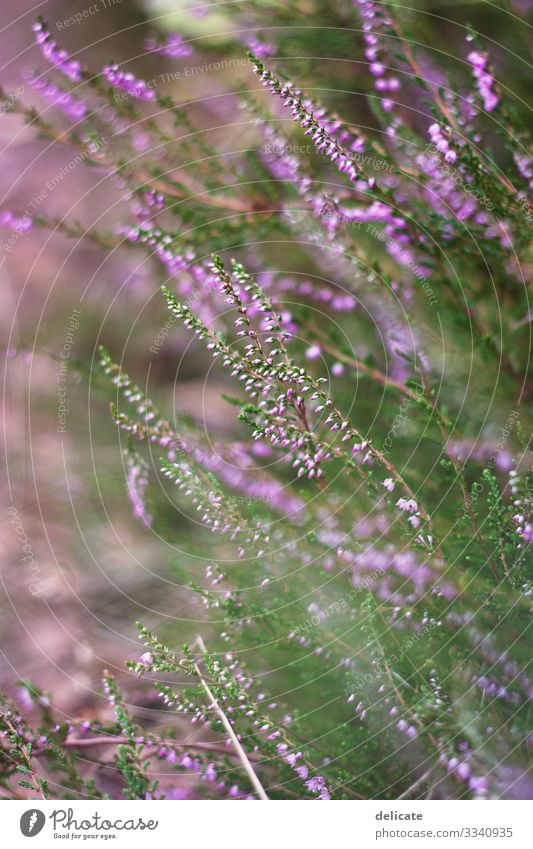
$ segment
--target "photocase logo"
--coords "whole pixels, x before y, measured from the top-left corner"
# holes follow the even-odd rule
[[[23,835],[27,837],[32,837],[38,834],[44,827],[46,820],[45,814],[41,811],[37,809],[32,809],[23,813],[20,819],[20,828]]]

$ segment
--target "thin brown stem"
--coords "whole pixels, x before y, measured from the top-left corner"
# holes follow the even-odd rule
[[[374,380],[388,388],[392,387],[413,400],[418,400],[416,394],[405,385],[382,372],[378,369],[367,365],[359,359],[346,355],[335,346],[323,339],[318,328],[310,321],[306,326],[315,333],[322,349],[326,351],[340,361],[368,375]]]
[[[228,719],[211,690],[197,662],[194,660],[194,667],[201,684],[205,691],[211,703],[211,707],[215,710],[233,744],[233,745],[247,775],[258,796],[262,800],[269,800],[267,795],[263,787],[251,765],[250,761]],[[206,646],[202,638],[199,634],[196,639],[196,644],[204,656],[207,652]]]
[[[224,209],[232,212],[251,213],[270,208],[265,198],[254,198],[246,200],[240,198],[226,197],[214,194],[191,182],[187,183],[187,177],[182,173],[170,173],[163,179],[153,176],[142,167],[135,169],[127,169],[123,166],[119,169],[124,176],[130,170],[135,181],[146,185],[168,196],[183,200],[193,200],[204,205]],[[28,121],[30,126],[34,125],[38,128],[41,134],[52,141],[63,143],[86,156],[88,161],[117,172],[119,166],[108,154],[92,161],[87,145],[74,136],[47,123],[35,109],[15,103],[10,111],[24,116]],[[179,182],[186,186],[189,195],[172,183],[174,177],[179,177]],[[6,99],[5,94],[0,86],[0,99]]]
[[[194,750],[211,752],[223,755],[234,756],[235,752],[231,749],[221,744],[212,743],[199,741],[195,742],[181,742],[171,738],[162,738],[156,742],[164,746],[170,746],[185,750]],[[63,746],[70,748],[78,748],[95,747],[101,745],[121,745],[124,741],[123,737],[112,735],[102,735],[101,737],[87,738],[69,738],[63,742]],[[252,754],[251,759],[255,758]]]

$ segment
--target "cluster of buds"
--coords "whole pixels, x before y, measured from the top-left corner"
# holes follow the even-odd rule
[[[155,90],[149,88],[145,81],[137,79],[132,73],[121,70],[117,64],[109,64],[104,67],[102,74],[112,86],[126,92],[131,95],[143,100],[154,100],[156,96]]]
[[[494,78],[491,73],[487,70],[488,60],[487,54],[474,50],[469,53],[467,58],[472,67],[473,73],[479,93],[483,101],[484,108],[488,112],[492,112],[497,106],[499,102],[499,98],[493,89],[494,83]]]
[[[52,37],[46,24],[40,18],[33,26],[36,41],[40,48],[43,56],[46,59],[73,82],[80,82],[82,79],[82,71],[80,62],[76,60],[71,59],[65,50],[60,48],[57,43]]]
[[[293,119],[304,129],[306,135],[310,136],[317,151],[325,156],[343,173],[353,182],[364,176],[354,156],[343,147],[335,137],[332,131],[322,119],[324,116],[314,111],[312,107],[305,101],[301,92],[293,88],[290,83],[281,83],[272,73],[268,71],[260,60],[252,54],[248,54],[254,65],[254,71],[273,95],[281,98],[285,106],[290,108]],[[338,129],[339,125],[333,125]]]
[[[387,52],[384,43],[383,35],[389,32],[394,35],[391,18],[386,14],[383,6],[371,0],[354,0],[354,4],[358,7],[359,14],[362,19],[363,39],[366,45],[365,56],[369,62],[369,69],[372,75],[376,77],[375,88],[379,93],[392,92],[397,92],[401,86],[399,78],[394,74],[390,73],[390,69],[384,64],[383,56]],[[393,107],[392,101],[386,97],[381,100],[382,108],[386,111],[391,111]]]

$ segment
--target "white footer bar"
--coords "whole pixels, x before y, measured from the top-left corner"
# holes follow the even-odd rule
[[[1,843],[6,847],[32,846],[36,848],[66,845],[141,847],[164,849],[177,846],[217,849],[272,848],[274,839],[281,847],[301,846],[305,849],[356,849],[400,847],[427,849],[443,847],[501,847],[505,849],[528,849],[533,845],[531,821],[533,806],[532,801],[463,801],[393,802],[369,801],[323,802],[304,801],[260,803],[230,801],[70,801],[60,802],[4,801],[1,808],[2,816]]]

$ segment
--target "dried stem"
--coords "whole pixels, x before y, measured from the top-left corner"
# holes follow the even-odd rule
[[[197,662],[194,660],[194,667],[200,681],[208,697],[211,701],[211,705],[219,717],[235,748],[237,754],[259,798],[263,800],[270,800],[262,785],[253,769],[247,754],[238,739],[229,721],[206,681]],[[205,644],[201,636],[198,634],[195,643],[204,656],[207,652]]]

